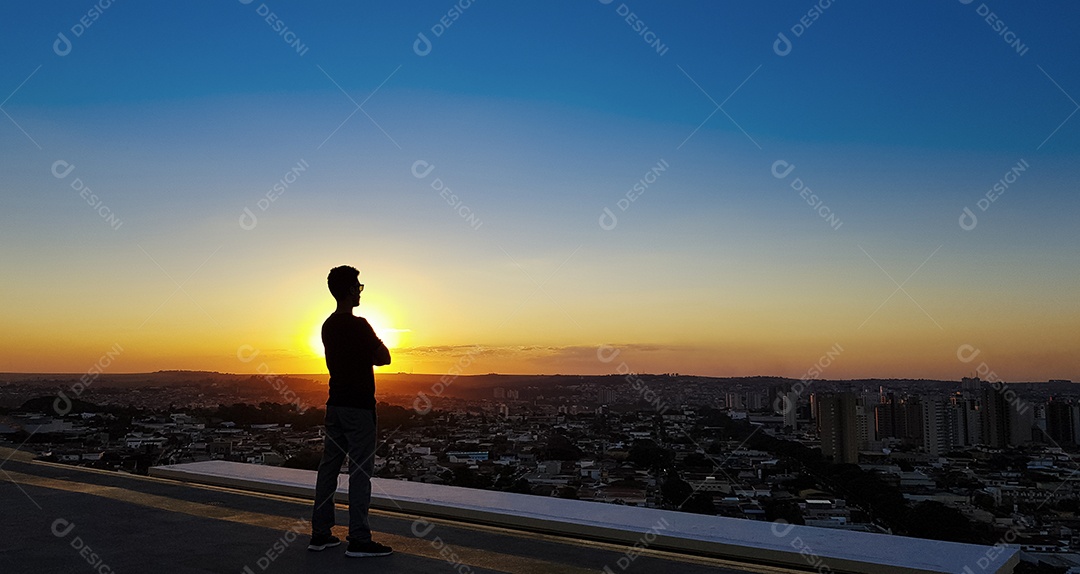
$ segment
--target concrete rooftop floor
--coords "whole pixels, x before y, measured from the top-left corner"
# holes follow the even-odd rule
[[[610,571],[616,573],[677,572],[684,574],[739,572],[780,573],[794,570],[649,550],[629,559],[628,546],[580,540],[430,518],[382,511],[372,511],[371,522],[376,540],[394,547],[395,555],[376,558],[345,558],[344,545],[321,552],[307,552],[311,501],[33,461],[26,453],[0,447],[0,572],[7,574],[46,572],[96,573],[163,572],[187,574],[265,572],[496,573],[577,573]],[[339,525],[347,524],[347,508],[339,504],[337,515]],[[335,534],[344,540],[347,528],[338,525]]]

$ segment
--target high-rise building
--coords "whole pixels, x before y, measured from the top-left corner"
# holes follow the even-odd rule
[[[798,430],[797,420],[799,408],[799,394],[793,390],[789,390],[785,395],[788,407],[784,413],[784,426],[789,427],[793,430]]]
[[[799,393],[793,390],[790,382],[770,387],[768,395],[769,405],[774,414],[784,417],[784,426],[789,427],[793,430],[797,430],[798,403]]]
[[[750,391],[746,393],[746,404],[749,410],[754,411],[760,411],[772,407],[766,403],[766,395],[757,391]]]
[[[981,417],[982,443],[995,448],[1003,448],[1022,445],[1029,442],[1033,439],[1032,429],[1035,422],[1034,410],[1031,404],[1022,400],[1002,383],[996,387],[989,383],[984,383],[982,389],[982,410]]]
[[[894,393],[889,393],[884,397],[885,402],[874,406],[876,433],[879,439],[884,438],[903,438],[906,434],[906,419],[903,412],[903,406]]]
[[[922,444],[923,426],[923,419],[921,406],[917,397],[899,397],[893,393],[888,393],[884,398],[885,402],[874,406],[876,422],[876,432],[878,439],[891,438],[902,439],[905,443],[913,446]]]
[[[1029,443],[1034,439],[1035,423],[1035,410],[1030,404],[1022,403],[1016,403],[1010,408],[1009,413],[1013,421],[1010,437],[1010,444],[1015,445],[1023,445]]]
[[[818,423],[823,455],[839,463],[858,463],[858,437],[856,415],[856,398],[854,393],[846,392],[845,393],[826,395],[816,395],[818,403]]]
[[[1034,405],[1034,425],[1032,429],[1033,436],[1033,440],[1044,442],[1047,434],[1047,403],[1038,403]]]
[[[1013,420],[1009,413],[1011,408],[1003,395],[989,383],[984,383],[982,389],[981,439],[982,444],[996,448],[1005,448],[1009,446],[1012,432]]]
[[[1051,400],[1047,405],[1047,427],[1046,432],[1050,439],[1060,445],[1075,445],[1080,439],[1080,405],[1058,400]]]
[[[960,444],[960,429],[958,411],[948,398],[937,396],[925,396],[920,399],[923,423],[922,444],[924,451],[933,456],[940,456],[945,454],[954,446]]]
[[[864,394],[856,396],[856,411],[855,418],[856,424],[857,448],[861,450],[866,450],[877,449],[880,445],[876,431],[875,415],[874,410],[875,406],[880,403],[878,394]]]
[[[966,446],[974,446],[981,443],[981,412],[978,407],[978,401],[973,398],[960,398],[957,402],[957,408],[960,444]]]
[[[906,434],[904,437],[906,444],[917,445],[921,444],[923,433],[923,423],[922,410],[919,396],[914,397],[907,397],[904,401],[904,406],[903,411],[905,418],[905,424]]]

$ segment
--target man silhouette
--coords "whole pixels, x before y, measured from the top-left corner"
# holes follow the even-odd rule
[[[357,307],[364,286],[358,282],[359,270],[349,266],[332,268],[327,279],[328,287],[337,302],[337,308],[322,325],[322,338],[329,377],[329,396],[326,405],[324,451],[318,470],[309,550],[316,551],[339,545],[341,540],[332,535],[331,529],[335,524],[334,496],[337,489],[338,476],[346,455],[349,459],[349,530],[346,557],[384,556],[393,553],[390,547],[372,541],[368,521],[371,487],[370,481],[376,445],[376,422],[373,365],[388,365],[392,361],[388,350],[364,318],[353,315],[352,308]]]

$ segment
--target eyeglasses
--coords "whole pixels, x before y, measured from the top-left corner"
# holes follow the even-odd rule
[[[364,284],[357,284],[357,286],[353,288],[356,290],[357,294],[359,294],[363,291],[364,287]]]

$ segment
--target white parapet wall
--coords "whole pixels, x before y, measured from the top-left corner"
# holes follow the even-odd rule
[[[372,508],[634,545],[646,544],[651,548],[825,572],[1010,574],[1019,560],[1018,549],[968,544],[693,514],[672,511],[481,490],[388,479],[372,479]],[[151,476],[313,499],[316,472],[312,471],[221,461],[209,461],[152,467]],[[347,503],[348,475],[339,476],[337,502]]]

